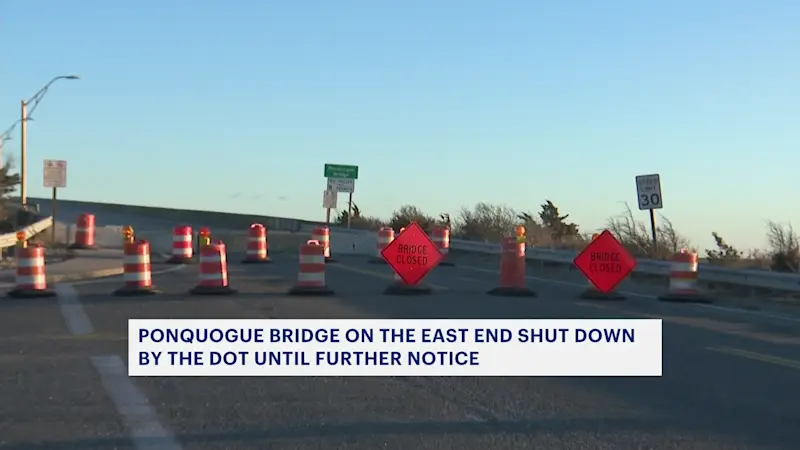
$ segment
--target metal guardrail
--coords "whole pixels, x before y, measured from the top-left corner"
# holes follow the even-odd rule
[[[49,217],[26,227],[19,231],[24,231],[26,235],[26,240],[50,228],[53,224],[53,217]],[[3,249],[13,247],[17,242],[16,232],[12,233],[8,233],[0,236],[0,249]]]
[[[754,270],[732,269],[706,264],[699,264],[698,277],[700,281],[706,284],[723,284],[780,291],[800,292],[800,274],[780,273],[763,270]],[[578,251],[530,247],[526,251],[526,259],[565,265],[572,265]],[[458,251],[500,255],[501,251],[501,244],[455,239],[451,239],[450,243],[451,249]],[[671,264],[667,261],[661,261],[639,258],[637,262],[637,266],[634,272],[668,278]],[[348,234],[373,235],[372,231],[348,229],[333,226],[331,232]],[[302,231],[310,231],[312,227],[307,225],[302,227]]]
[[[707,264],[699,264],[698,277],[700,282],[726,284],[784,291],[800,292],[800,275],[754,270],[731,269]],[[526,250],[527,259],[536,260],[567,265],[571,265],[578,252],[570,250],[561,250],[531,247]],[[489,254],[499,254],[501,250],[500,244],[451,239],[451,248],[455,250]],[[634,272],[667,277],[669,277],[670,263],[666,261],[659,261],[647,259],[637,259],[637,266]]]
[[[800,292],[800,274],[786,274],[767,271],[732,269],[705,264],[700,264],[699,271],[700,282],[726,284],[755,288]],[[572,265],[577,251],[530,247],[527,251],[527,259],[567,265]],[[259,216],[259,220],[267,222],[268,228],[272,229],[308,232],[321,222],[263,216]],[[500,254],[500,244],[451,239],[451,248],[460,251],[490,254]],[[669,262],[638,258],[635,273],[669,277]],[[349,229],[332,225],[332,231],[338,233],[365,236],[375,234],[371,231]],[[30,231],[29,236],[47,229],[52,223],[52,219],[48,218],[27,228],[26,232]],[[11,233],[0,237],[0,249],[13,246],[17,238]],[[213,213],[202,211],[189,211],[188,213],[201,215],[214,214],[224,217],[225,213]],[[109,211],[120,213],[123,205],[104,205],[108,208],[117,207]],[[234,215],[245,221],[255,216]],[[220,226],[216,223],[207,223],[211,226]],[[179,220],[187,220],[184,216]]]

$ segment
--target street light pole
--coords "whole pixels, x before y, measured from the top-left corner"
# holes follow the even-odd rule
[[[28,100],[21,100],[20,133],[20,201],[23,208],[27,205],[27,121],[31,120],[30,116],[34,111],[46,94],[51,85],[59,80],[76,80],[81,79],[75,75],[68,75],[55,77],[43,87],[33,96]],[[29,111],[28,109],[29,104],[31,106]]]

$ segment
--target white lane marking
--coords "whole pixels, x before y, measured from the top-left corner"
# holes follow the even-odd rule
[[[779,315],[766,312],[746,310],[715,305],[693,304],[686,304],[682,306],[690,308],[702,308],[711,309],[734,314],[750,315],[760,317],[793,322],[800,322],[800,318]],[[573,287],[585,287],[584,285],[568,281],[548,279],[530,276],[526,276],[527,279],[553,284],[562,285]],[[658,297],[651,295],[625,291],[620,291],[620,293],[627,296],[654,300]],[[461,266],[462,268],[475,271],[497,274],[496,270],[487,269],[467,266]]]
[[[90,321],[78,299],[78,294],[75,288],[70,284],[55,284],[54,290],[57,295],[61,313],[71,334],[76,335],[81,335],[93,333],[94,329]]]
[[[119,413],[123,418],[130,432],[130,436],[137,450],[181,450],[182,448],[173,433],[169,431],[159,422],[155,411],[146,398],[135,386],[128,376],[126,366],[118,355],[91,356],[92,364],[100,375],[102,383]]]
[[[97,279],[93,279],[73,282],[72,285],[84,285],[97,284],[118,283],[122,279],[122,275],[117,276],[108,277]],[[184,269],[187,265],[177,265],[169,268],[157,271],[152,271],[151,274],[153,276],[160,275]]]
[[[750,315],[774,319],[796,322],[800,323],[800,318],[779,315],[766,312],[745,310],[712,305],[695,304],[697,305],[688,305],[693,307],[717,310],[729,313],[733,313],[746,315]]]

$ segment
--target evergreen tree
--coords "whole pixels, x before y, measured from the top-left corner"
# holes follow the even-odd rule
[[[742,253],[738,250],[725,242],[723,238],[716,232],[712,232],[712,236],[718,249],[714,250],[706,250],[707,258],[711,264],[723,264],[732,262],[741,259]]]
[[[542,210],[539,214],[540,221],[542,226],[550,231],[551,236],[554,241],[562,241],[566,239],[579,237],[578,225],[566,221],[570,214],[560,215],[558,208],[552,201],[546,199],[546,203],[541,205]]]
[[[8,207],[10,201],[9,196],[15,192],[20,184],[20,174],[13,172],[13,165],[9,159],[0,169],[0,233],[4,233],[13,232],[16,224],[27,224],[30,220],[31,214],[25,211],[18,211],[15,216]]]
[[[408,226],[412,222],[417,222],[425,231],[430,231],[432,227],[436,223],[435,219],[425,214],[417,207],[410,205],[404,205],[394,212],[390,220],[390,226],[397,231]]]
[[[8,160],[0,169],[0,182],[2,185],[0,188],[0,196],[5,201],[9,195],[15,192],[20,184],[20,173],[12,173],[13,167]]]

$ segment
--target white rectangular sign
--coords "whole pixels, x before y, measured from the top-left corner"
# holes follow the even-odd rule
[[[343,193],[353,193],[355,185],[355,179],[333,178],[328,178],[327,183],[328,189]]]
[[[63,160],[44,160],[43,171],[43,186],[46,188],[65,188],[67,184],[67,162]]]
[[[337,202],[338,192],[331,190],[324,190],[323,193],[323,208],[330,209],[337,209]]]
[[[644,175],[636,176],[637,193],[639,209],[642,210],[662,209],[663,204],[659,174],[651,174],[649,175]]]

